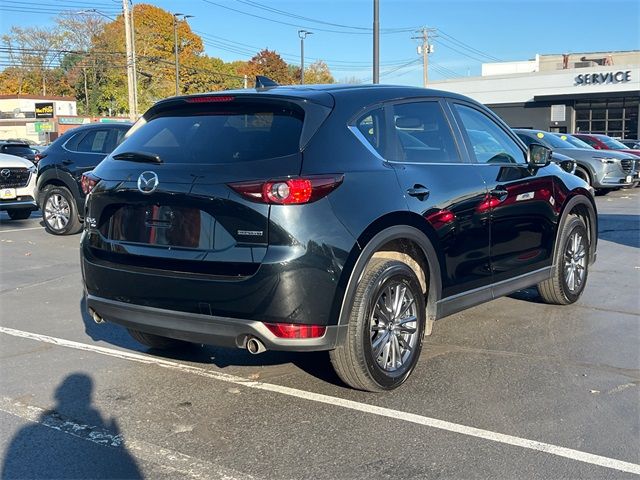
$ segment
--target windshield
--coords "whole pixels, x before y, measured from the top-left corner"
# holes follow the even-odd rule
[[[597,138],[610,148],[613,149],[617,150],[621,149],[625,149],[629,148],[619,141],[607,136],[602,136]]]
[[[25,146],[11,145],[5,145],[2,152],[12,155],[20,156],[25,155],[33,155],[34,152],[29,148]]]
[[[572,144],[573,145],[578,148],[589,149],[593,149],[593,147],[588,144],[580,139],[574,136],[561,134],[557,136],[562,140]]]
[[[553,134],[548,132],[537,131],[521,131],[517,132],[520,136],[527,136],[531,141],[539,143],[552,149],[559,148],[573,149],[577,148],[577,147],[566,141],[561,140],[561,139]],[[524,142],[528,144],[531,142]]]

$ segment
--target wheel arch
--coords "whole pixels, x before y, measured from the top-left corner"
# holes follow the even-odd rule
[[[334,318],[338,318],[338,325],[347,325],[349,317],[347,307],[354,297],[358,282],[370,260],[374,258],[389,258],[404,261],[415,271],[426,294],[425,298],[427,318],[426,334],[429,334],[436,317],[436,305],[441,296],[442,289],[441,270],[441,262],[437,247],[437,237],[435,233],[422,217],[410,212],[393,212],[377,219],[358,237],[357,242],[350,254],[343,270],[340,281],[342,285],[334,302]]]
[[[561,210],[560,217],[556,233],[556,240],[554,246],[554,260],[556,257],[559,237],[567,220],[571,215],[575,215],[581,218],[585,223],[589,237],[589,253],[590,265],[596,260],[596,254],[598,234],[598,223],[596,205],[590,194],[585,189],[579,189],[572,192],[565,202]]]

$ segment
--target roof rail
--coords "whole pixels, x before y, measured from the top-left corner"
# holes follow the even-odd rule
[[[255,88],[257,89],[274,87],[279,86],[279,84],[271,79],[265,76],[257,75],[256,78]]]

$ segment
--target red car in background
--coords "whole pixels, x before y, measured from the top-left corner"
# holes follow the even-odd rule
[[[587,134],[577,133],[572,135],[585,142],[594,148],[600,150],[614,150],[632,154],[640,157],[640,149],[631,149],[629,148],[621,142],[606,135],[600,134]]]

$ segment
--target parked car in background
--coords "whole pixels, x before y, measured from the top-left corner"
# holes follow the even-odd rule
[[[36,166],[30,161],[18,156],[0,153],[0,211],[6,211],[12,220],[16,220],[25,219],[29,217],[32,211],[37,210],[35,197],[36,175]]]
[[[516,134],[528,145],[535,143],[543,144],[554,151],[573,158],[577,163],[575,174],[584,180],[595,189],[598,194],[603,195],[614,189],[634,185],[635,165],[635,157],[629,154],[612,151],[601,151],[590,148],[580,148],[564,140],[552,133],[538,130],[522,129],[515,129]]]
[[[606,135],[600,134],[589,134],[577,133],[572,135],[598,150],[612,150],[632,154],[640,157],[640,150],[629,148],[623,143]]]
[[[377,391],[395,389],[409,377],[419,358],[424,335],[430,333],[434,320],[535,284],[544,302],[569,305],[581,296],[597,248],[597,217],[594,199],[584,182],[550,162],[548,148],[533,142],[526,148],[510,128],[487,108],[461,95],[412,87],[326,85],[245,90],[172,98],[156,103],[132,129],[123,144],[83,178],[88,194],[80,249],[88,312],[97,323],[108,321],[125,326],[136,340],[150,347],[169,348],[185,341],[244,349],[255,355],[268,349],[294,351],[328,350],[334,368],[345,383],[360,390]]]
[[[570,143],[575,146],[579,148],[583,148],[596,150],[596,149],[576,136],[572,135],[557,133],[553,133],[558,137],[563,140]],[[622,188],[632,188],[640,184],[640,159],[635,159],[634,164],[635,168],[632,177],[632,185],[628,186],[628,185]]]
[[[623,139],[619,141],[622,143],[628,148],[635,150],[640,150],[640,140],[636,139]]]
[[[17,156],[28,159],[33,163],[35,163],[35,154],[29,145],[25,143],[21,143],[10,141],[2,141],[0,144],[0,153]]]
[[[37,200],[42,211],[45,228],[52,234],[63,235],[78,233],[82,226],[85,197],[81,185],[82,174],[94,168],[119,144],[130,127],[129,123],[95,123],[78,127],[64,134],[53,142],[45,151],[38,155]]]

